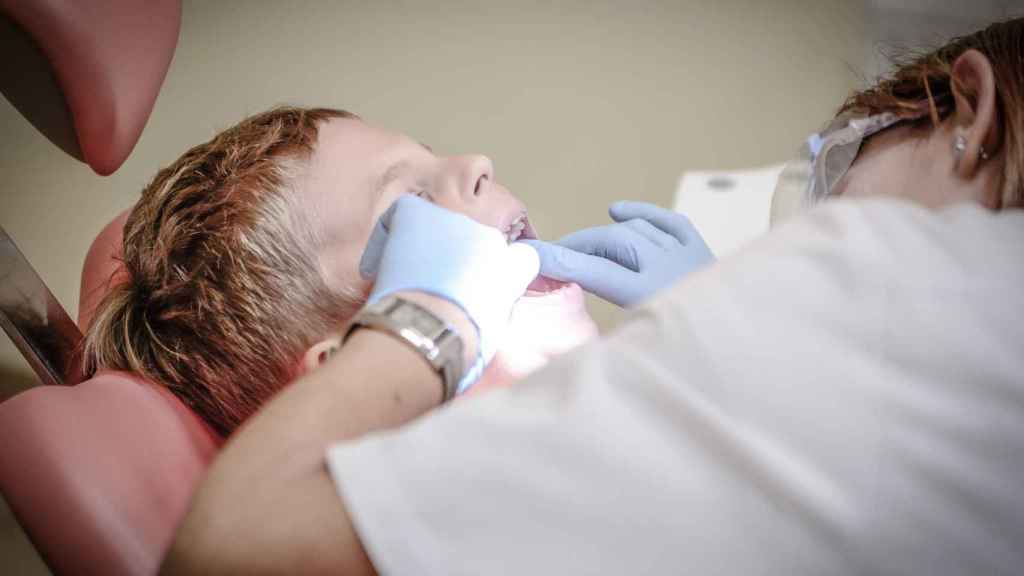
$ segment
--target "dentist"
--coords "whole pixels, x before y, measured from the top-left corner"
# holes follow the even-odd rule
[[[555,244],[507,245],[499,232],[415,198],[402,198],[383,218],[364,256],[363,272],[377,277],[369,302],[330,361],[289,387],[231,437],[197,494],[162,569],[164,574],[734,574],[1015,573],[1024,565],[1024,385],[1024,304],[1024,212],[1010,205],[992,210],[1010,148],[1024,136],[999,113],[992,67],[984,54],[960,48],[936,126],[906,125],[884,117],[839,129],[822,150],[841,149],[856,140],[842,174],[827,173],[824,195],[843,196],[794,219],[730,258],[709,266],[710,254],[687,220],[645,204],[625,203],[611,207],[612,225],[573,234]],[[468,386],[493,353],[512,305],[539,270],[634,308],[631,318],[611,334],[553,362],[515,387],[434,409]]]

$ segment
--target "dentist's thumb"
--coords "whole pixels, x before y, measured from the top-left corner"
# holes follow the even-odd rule
[[[524,293],[529,285],[540,273],[540,257],[536,249],[531,245],[521,242],[515,242],[508,247],[508,287],[518,297]]]

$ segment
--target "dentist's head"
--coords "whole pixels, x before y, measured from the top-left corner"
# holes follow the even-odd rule
[[[882,194],[906,198],[934,208],[957,202],[976,202],[993,209],[1024,207],[1024,18],[994,24],[973,34],[956,39],[941,48],[896,66],[893,72],[874,87],[852,95],[839,112],[862,117],[889,113],[904,119],[867,138],[852,165],[829,192],[834,196],[856,197]]]

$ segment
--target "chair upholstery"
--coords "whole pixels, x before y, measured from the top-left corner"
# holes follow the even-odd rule
[[[119,260],[122,247],[123,229],[131,210],[125,210],[113,220],[97,235],[86,255],[81,276],[79,306],[77,324],[84,331],[88,328],[97,306],[112,285],[122,279],[123,269]]]
[[[100,175],[109,175],[121,165],[133,149],[151,112],[175,50],[181,22],[181,0],[0,0],[0,53],[4,53],[5,69],[0,75],[0,90],[25,117],[53,142],[73,156],[86,162]]]
[[[220,439],[191,411],[165,389],[129,373],[107,371],[75,386],[41,386],[28,390],[0,404],[0,490],[25,531],[55,574],[154,574],[203,472],[219,449]],[[80,320],[87,322],[109,279],[117,273],[121,230],[126,214],[121,215],[100,234],[90,249],[83,274]]]
[[[154,574],[205,468],[218,450],[220,440],[199,418],[164,388],[124,372],[103,372],[75,386],[40,386],[0,404],[0,492],[48,565],[56,574]],[[0,47],[6,66],[0,77],[0,92],[53,142],[103,176],[114,172],[132,151],[146,123],[168,69],[177,41],[181,16],[180,0],[0,0]],[[124,213],[101,233],[89,251],[82,277],[79,326],[86,327],[110,280],[116,280]]]
[[[206,466],[217,451],[215,437],[194,414],[162,387],[151,385],[128,373],[108,372],[72,387],[36,387],[0,404],[0,491],[37,549],[55,574],[154,574]]]

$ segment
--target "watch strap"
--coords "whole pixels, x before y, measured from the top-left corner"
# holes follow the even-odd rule
[[[354,331],[362,327],[374,329],[388,333],[402,341],[421,354],[442,379],[443,387],[443,402],[447,402],[466,386],[466,378],[479,371],[475,363],[464,375],[463,364],[463,342],[456,329],[428,309],[415,302],[396,296],[386,296],[378,301],[367,305],[355,316],[344,337],[346,341]]]

